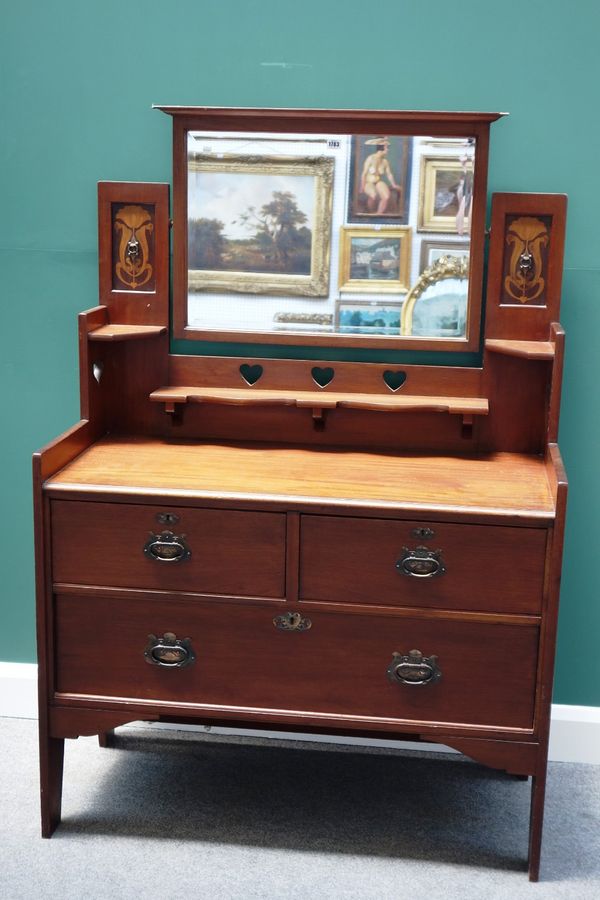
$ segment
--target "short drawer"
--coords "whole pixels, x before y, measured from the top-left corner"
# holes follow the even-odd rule
[[[326,609],[302,611],[303,621],[295,616],[298,606],[175,599],[165,601],[65,594],[56,598],[56,690],[62,694],[135,699],[151,703],[170,702],[238,710],[265,710],[272,715],[301,713],[304,725],[318,724],[319,716],[342,717],[345,727],[364,727],[370,721],[464,724],[504,728],[532,728],[538,633],[533,625],[504,625],[389,615],[345,614]],[[403,683],[390,668],[401,656],[418,649],[427,659],[435,655],[439,677],[420,685]],[[184,648],[174,650],[190,663],[179,668],[148,663],[146,655],[167,650],[152,651],[152,636],[167,641],[186,641]],[[301,628],[280,628],[273,620],[292,612],[283,624],[300,624]]]
[[[540,613],[543,591],[546,533],[544,529],[318,516],[303,516],[301,522],[300,597],[307,600],[480,611],[531,614]],[[415,574],[406,574],[412,568]]]
[[[61,500],[52,502],[52,557],[54,582],[164,590],[175,590],[214,594],[261,596],[279,598],[284,595],[285,573],[285,516],[277,513],[100,503]]]

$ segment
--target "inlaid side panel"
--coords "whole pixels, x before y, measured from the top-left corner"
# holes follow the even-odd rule
[[[108,307],[110,324],[168,325],[169,317],[169,184],[100,182],[98,186],[99,240],[99,302]]]
[[[559,320],[567,199],[563,194],[517,194],[503,193],[493,195],[486,307],[486,339],[548,340],[551,323]]]
[[[550,240],[553,224],[553,216],[528,216],[511,214],[505,216],[504,247],[500,301],[502,305],[527,305],[546,306]]]
[[[111,206],[112,280],[112,289],[151,292],[156,290],[156,256],[155,235],[156,205],[152,203],[140,204],[113,202]]]

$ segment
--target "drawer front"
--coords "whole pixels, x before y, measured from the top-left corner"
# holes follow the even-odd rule
[[[71,501],[52,501],[53,549],[53,582],[207,593],[283,598],[285,587],[285,518],[284,514],[225,510],[181,508]],[[165,537],[167,531],[181,540]],[[184,558],[167,558],[178,553]],[[173,517],[165,523],[165,514]],[[164,554],[167,559],[155,558]]]
[[[306,630],[281,630],[273,619],[298,606],[173,599],[168,601],[63,595],[56,598],[56,688],[60,693],[104,696],[275,711],[314,713],[348,717],[343,722],[352,728],[352,716],[364,717],[355,727],[365,727],[365,720],[390,720],[526,728],[532,726],[538,633],[536,626],[497,625],[388,615],[345,614],[321,609],[301,613],[311,621]],[[416,648],[426,657],[436,656],[441,678],[422,685],[404,684],[388,667]],[[164,652],[150,648],[149,634],[165,641],[166,632],[190,645],[176,653],[193,652],[196,661],[180,668],[149,664],[143,653]]]
[[[300,598],[308,600],[495,612],[534,614],[540,613],[542,600],[546,539],[545,529],[431,523],[320,516],[303,516],[301,521]],[[417,574],[403,574],[403,568],[416,568]],[[433,570],[433,575],[419,574],[429,569]]]

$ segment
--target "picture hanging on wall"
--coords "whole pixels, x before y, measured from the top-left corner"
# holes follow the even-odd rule
[[[441,232],[463,235],[469,233],[473,190],[473,158],[465,152],[460,158],[423,156],[421,163],[418,228],[420,231]]]
[[[375,293],[388,292],[396,293],[408,291],[410,254],[411,229],[407,227],[388,229],[342,227],[340,238],[339,290]]]
[[[408,220],[411,160],[412,152],[412,138],[404,136],[364,135],[353,135],[351,141],[351,154],[347,221],[353,223],[406,224]]]
[[[322,157],[282,157],[230,155],[215,156],[197,153],[188,157],[188,286],[190,291],[220,291],[295,296],[328,296],[329,272],[332,188],[334,159]]]
[[[435,262],[442,257],[463,258],[469,259],[470,255],[470,243],[467,241],[448,241],[432,239],[423,239],[421,243],[420,263],[419,272],[421,273]]]
[[[339,333],[348,334],[365,334],[400,335],[400,326],[402,303],[387,302],[382,300],[365,301],[361,300],[347,300],[339,299],[336,303],[336,329]]]

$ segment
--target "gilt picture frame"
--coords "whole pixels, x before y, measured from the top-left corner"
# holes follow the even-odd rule
[[[418,220],[418,230],[463,235],[468,235],[471,229],[473,184],[473,165],[471,157],[431,156],[424,156],[421,161]]]
[[[213,291],[291,296],[324,297],[328,295],[331,233],[331,213],[334,160],[326,157],[283,157],[228,154],[220,156],[195,153],[188,155],[188,291]]]
[[[411,231],[410,227],[386,228],[357,228],[343,226],[340,233],[339,268],[339,291],[370,293],[400,293],[407,292],[409,288]]]

